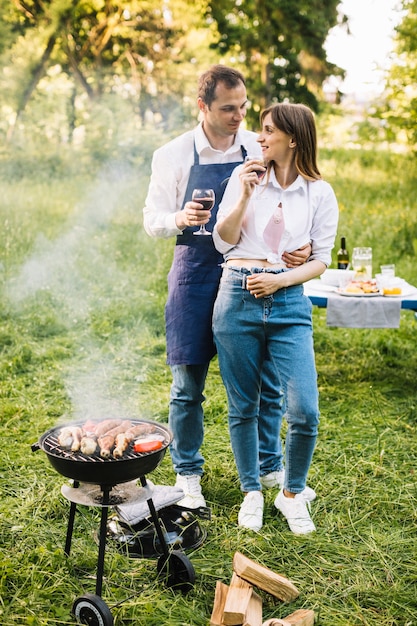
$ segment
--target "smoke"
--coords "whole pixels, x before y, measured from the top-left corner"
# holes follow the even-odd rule
[[[92,329],[91,315],[100,307],[106,307],[129,282],[128,278],[119,268],[115,260],[117,251],[113,249],[108,231],[116,212],[120,207],[131,173],[127,168],[113,164],[106,166],[92,186],[87,196],[64,226],[60,235],[54,240],[49,240],[43,235],[39,235],[30,254],[6,285],[5,292],[10,306],[20,311],[26,306],[33,307],[34,302],[48,307],[58,321],[68,328],[76,328],[80,343],[73,360],[65,364],[64,382],[72,407],[71,419],[119,417],[127,417],[133,410],[127,408],[126,394],[120,382],[123,376],[120,352],[115,356],[103,343],[98,341]]]
[[[76,219],[71,218],[64,228],[64,232],[54,241],[47,240],[42,234],[38,236],[31,254],[14,277],[6,284],[6,291],[9,301],[16,306],[21,306],[25,300],[32,298],[39,292],[49,293],[61,315],[67,311],[71,314],[66,323],[75,322],[88,315],[94,292],[94,286],[98,281],[107,283],[110,290],[114,284],[120,284],[124,279],[110,256],[102,254],[100,247],[103,243],[107,229],[119,204],[128,172],[116,165],[105,167],[99,176],[86,200],[79,208]]]

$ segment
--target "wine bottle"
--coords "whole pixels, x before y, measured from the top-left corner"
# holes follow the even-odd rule
[[[349,265],[349,254],[346,248],[346,241],[345,237],[341,237],[341,244],[340,248],[337,253],[337,265],[338,269],[348,269]]]

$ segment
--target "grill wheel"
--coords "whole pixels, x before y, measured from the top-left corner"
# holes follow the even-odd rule
[[[78,624],[84,624],[92,626],[114,626],[114,621],[112,615],[108,606],[100,596],[93,594],[86,594],[76,599],[73,604],[72,612]]]

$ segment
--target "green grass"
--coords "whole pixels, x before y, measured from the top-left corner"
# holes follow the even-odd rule
[[[55,472],[42,452],[31,452],[31,445],[64,414],[86,416],[92,409],[104,412],[123,410],[143,418],[167,421],[170,373],[165,363],[163,310],[173,241],[152,241],[143,232],[141,211],[147,186],[149,163],[140,168],[132,164],[85,168],[85,158],[65,169],[63,161],[48,178],[45,162],[25,164],[18,176],[10,176],[10,158],[0,170],[2,242],[0,249],[0,401],[2,456],[0,468],[0,624],[44,626],[72,624],[70,610],[75,597],[95,591],[99,510],[79,506],[70,557],[63,552],[69,504],[59,492],[65,479]],[[266,493],[265,525],[260,533],[245,532],[236,526],[241,496],[228,438],[225,396],[216,360],[212,363],[206,391],[206,418],[204,491],[212,509],[212,522],[200,522],[209,530],[205,544],[189,556],[196,572],[196,588],[186,596],[172,592],[156,580],[156,561],[125,558],[110,544],[106,550],[103,596],[118,625],[206,626],[209,622],[216,581],[230,582],[233,554],[237,550],[291,579],[300,590],[299,598],[287,606],[263,593],[263,618],[282,617],[301,607],[314,609],[321,626],[412,626],[417,624],[417,511],[416,460],[417,403],[415,382],[417,369],[416,337],[417,325],[413,312],[403,311],[399,330],[352,330],[327,328],[324,310],[314,309],[315,342],[320,391],[321,427],[309,481],[319,494],[312,510],[318,533],[305,537],[294,537],[273,508],[274,493]],[[400,276],[417,285],[414,243],[417,233],[415,196],[416,166],[411,156],[341,151],[322,153],[321,168],[336,190],[341,208],[339,233],[347,237],[348,245],[373,245],[375,268],[383,261],[395,263]],[[161,484],[173,484],[174,476],[168,453],[150,478]]]

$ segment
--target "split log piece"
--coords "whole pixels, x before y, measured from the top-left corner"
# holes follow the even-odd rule
[[[283,576],[253,561],[239,552],[235,552],[233,559],[233,569],[236,574],[248,582],[283,601],[288,602],[293,600],[299,596],[299,591],[292,582]]]
[[[241,626],[244,622],[248,607],[252,594],[253,586],[235,573],[233,573],[224,608],[223,617],[223,623],[227,626]]]
[[[300,609],[282,619],[273,618],[266,621],[261,626],[314,626],[315,614],[313,610]]]
[[[220,581],[217,581],[216,584],[214,600],[213,607],[210,620],[210,626],[223,626],[223,616],[225,603],[229,588],[227,585]]]
[[[247,609],[243,626],[262,626],[262,600],[260,596],[252,589],[252,593],[250,601]]]

